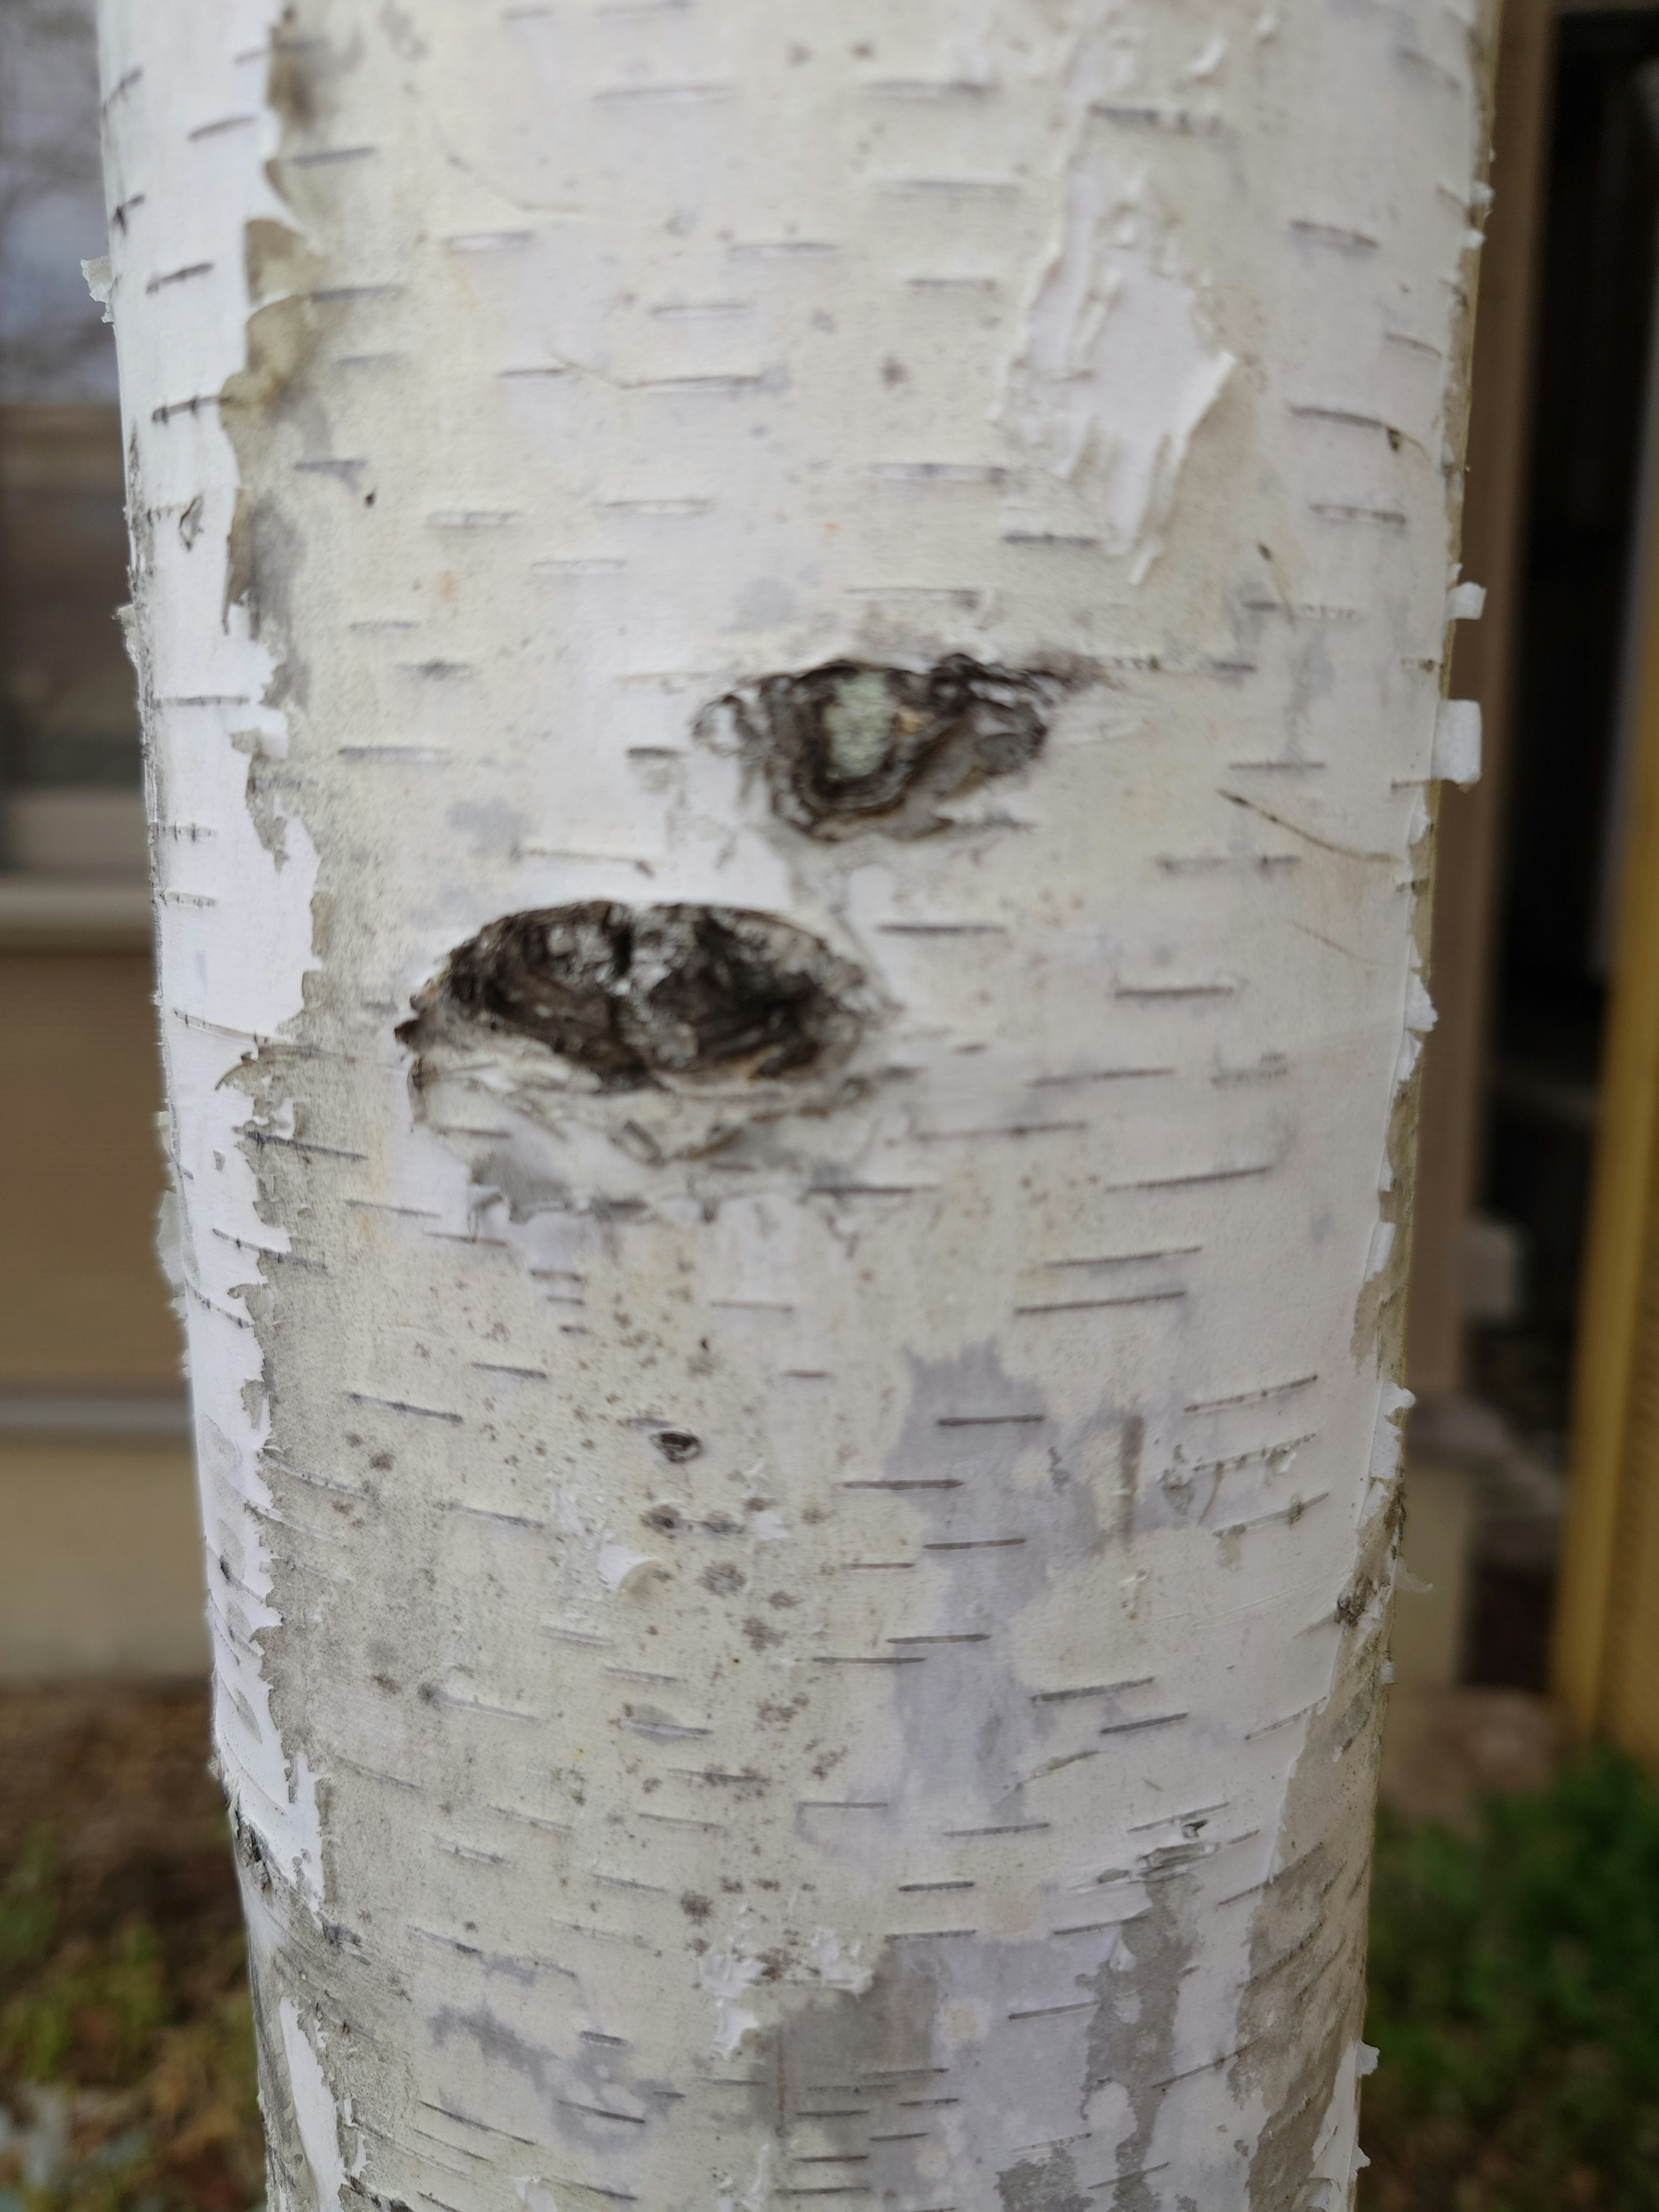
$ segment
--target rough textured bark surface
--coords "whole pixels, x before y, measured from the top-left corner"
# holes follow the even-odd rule
[[[1488,26],[1455,9],[1082,0],[626,0],[470,8],[453,0],[104,0],[114,311],[131,457],[136,643],[149,733],[163,1018],[218,1673],[217,1739],[245,1869],[277,2206],[760,2208],[814,2196],[966,2212],[1346,2206],[1352,2191],[1367,1838],[1396,1526],[1398,1310],[1432,777],[1469,771],[1468,718],[1439,710],[1482,183]]]

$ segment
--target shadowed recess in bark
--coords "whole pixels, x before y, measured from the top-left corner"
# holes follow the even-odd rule
[[[491,923],[451,954],[444,972],[415,1000],[416,1015],[397,1030],[399,1040],[418,1052],[438,1028],[459,1021],[529,1037],[594,1075],[606,1091],[634,1091],[659,1082],[702,1077],[769,1081],[805,1073],[844,1058],[857,1042],[862,1024],[846,1000],[862,984],[862,974],[810,933],[769,915],[740,909],[685,904],[643,906],[591,900],[509,915]]]
[[[766,776],[775,812],[794,826],[818,837],[834,837],[872,826],[910,836],[945,826],[933,809],[988,779],[1017,773],[1036,758],[1047,734],[1055,679],[976,661],[956,653],[919,672],[841,659],[799,673],[769,676],[716,703],[733,718],[748,757]]]

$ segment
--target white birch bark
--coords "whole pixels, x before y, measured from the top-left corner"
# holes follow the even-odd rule
[[[102,0],[113,307],[125,406],[167,1065],[218,1679],[216,1724],[252,1931],[275,2204],[738,2212],[820,2196],[967,2212],[1346,2206],[1353,2186],[1367,1842],[1396,1526],[1399,1312],[1432,777],[1471,770],[1467,716],[1437,725],[1485,142],[1488,18],[1293,0]]]

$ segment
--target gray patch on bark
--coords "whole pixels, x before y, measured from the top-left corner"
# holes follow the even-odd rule
[[[470,2039],[491,2072],[504,2069],[520,2075],[532,2087],[550,2126],[566,2143],[601,2159],[629,2155],[637,2148],[635,2131],[666,2112],[677,2094],[666,2083],[635,2079],[625,2050],[613,2039],[580,2035],[571,2057],[528,2039],[495,2015],[486,2002],[470,2008],[442,2006],[428,2021],[434,2045],[441,2050],[453,2035]]]
[[[274,707],[290,702],[302,708],[308,698],[308,678],[304,660],[288,648],[291,633],[289,606],[293,583],[304,554],[301,536],[289,520],[268,498],[250,499],[239,489],[231,526],[228,555],[225,607],[238,604],[246,609],[252,636],[280,646],[263,703]]]
[[[906,1747],[901,1775],[882,1782],[889,1849],[913,1835],[1006,1836],[994,1849],[1018,1850],[1019,1829],[1043,1825],[1031,1785],[1082,1759],[1111,1763],[1133,1756],[1112,1731],[1143,1714],[1149,1685],[1077,1700],[1038,1698],[1006,1647],[1019,1616],[1061,1573],[1124,1540],[1120,1489],[1145,1435],[1139,1418],[1104,1402],[1089,1419],[1062,1429],[988,1345],[950,1362],[912,1361],[910,1407],[882,1479],[927,1518],[921,1541],[951,1572],[929,1614],[914,1621],[927,1663],[897,1668],[892,1693]],[[1200,1842],[1134,1851],[1099,1878],[1103,1927],[1061,1945],[1042,1935],[939,1943],[919,1933],[892,1943],[901,1966],[927,1964],[941,2008],[988,2004],[985,2035],[934,2051],[935,2089],[951,2094],[971,2145],[964,2155],[996,2176],[1005,2212],[1080,2212],[1104,2185],[1075,2135],[1099,2089],[1113,2081],[1125,2087],[1136,2125],[1117,2150],[1115,2203],[1148,2212],[1158,2198],[1140,2174],[1176,2063],[1176,2023],[1186,1972],[1196,1947],[1185,1859],[1203,1854]],[[1000,2117],[1016,2110],[1033,2137],[1074,2140],[1008,2159]],[[856,1750],[844,1784],[849,1796],[873,1793],[879,1777],[859,1772]],[[1036,1452],[1047,1463],[1047,1480],[1016,1481],[1019,1462]],[[1144,1884],[1151,1909],[1129,1918],[1129,1902]]]
[[[983,1638],[1005,1646],[1003,1656],[986,1654],[976,1643],[930,1646],[927,1664],[899,1669],[895,1696],[910,1751],[905,1783],[925,1793],[929,1820],[962,1827],[1014,1822],[1024,1816],[1024,1779],[1041,1765],[1062,1722],[1059,1705],[1035,1704],[1006,1645],[1023,1608],[1042,1595],[1055,1575],[1093,1555],[1104,1540],[1094,1485],[1073,1475],[1070,1446],[1101,1433],[1103,1466],[1115,1466],[1117,1415],[1106,1407],[1079,1438],[1060,1436],[1024,1381],[1005,1370],[993,1346],[984,1344],[945,1363],[911,1358],[912,1391],[907,1417],[884,1470],[906,1503],[924,1513],[934,1565],[950,1569],[943,1593],[925,1627],[935,1633]],[[1042,1489],[1014,1487],[1015,1465],[1034,1446],[1048,1452],[1048,1480]]]
[[[926,1969],[903,1966],[890,1945],[883,1951],[868,1988],[861,1992],[825,1990],[792,2009],[756,2046],[757,2084],[752,2103],[759,2122],[774,2125],[781,2148],[796,2125],[809,2121],[838,2149],[844,2137],[848,2157],[865,2154],[871,2116],[844,2110],[852,2095],[866,2100],[896,2097],[933,2075],[933,2027],[939,1996],[935,1978]]]
[[[1081,2191],[1070,2152],[1061,2148],[1045,2161],[1024,2160],[998,2176],[996,2184],[1005,2212],[1094,2212],[1091,2197]]]
[[[245,793],[246,805],[258,838],[279,871],[289,858],[286,845],[286,817],[278,805],[275,787],[282,775],[280,765],[265,752],[263,735],[256,730],[233,732],[230,741],[234,748],[247,756],[248,766]]]
[[[1127,2093],[1135,2125],[1117,2150],[1117,2170],[1123,2178],[1111,2201],[1124,2212],[1155,2212],[1158,2196],[1140,2170],[1148,2165],[1154,2129],[1175,2071],[1176,2018],[1183,1975],[1197,1950],[1197,1932],[1182,1921],[1183,1881],[1173,1875],[1152,1888],[1149,1911],[1133,1923],[1127,1936],[1127,1953],[1114,1954],[1085,1982],[1099,2001],[1089,2027],[1085,2102],[1109,2082],[1122,2083]]]
[[[876,828],[908,838],[948,826],[939,808],[988,779],[1012,775],[1028,767],[1042,749],[1060,684],[1048,673],[1016,671],[953,653],[921,672],[842,659],[800,672],[769,675],[719,700],[699,720],[698,734],[712,738],[723,714],[735,729],[746,764],[763,780],[777,817],[810,836],[829,840]]]

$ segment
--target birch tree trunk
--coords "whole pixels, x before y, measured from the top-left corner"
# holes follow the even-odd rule
[[[248,1902],[275,2206],[744,2212],[817,2197],[962,2212],[1340,2208],[1353,2191],[1368,1837],[1396,1535],[1400,1315],[1434,778],[1474,772],[1469,714],[1440,704],[1459,471],[1486,131],[1487,17],[1275,0],[102,0],[111,233],[157,883],[162,1015],[217,1669],[216,1735]]]

